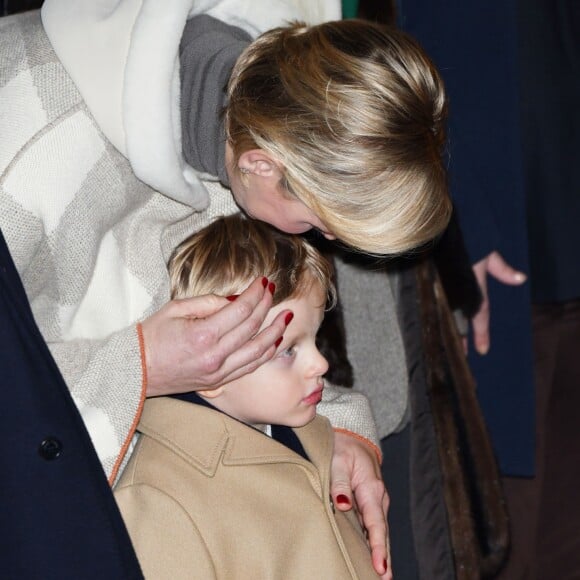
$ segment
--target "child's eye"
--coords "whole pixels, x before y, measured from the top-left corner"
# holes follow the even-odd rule
[[[282,351],[281,351],[279,356],[286,357],[293,357],[296,352],[296,348],[293,344],[293,346],[288,347]]]

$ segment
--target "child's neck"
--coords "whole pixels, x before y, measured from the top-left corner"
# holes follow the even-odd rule
[[[198,392],[198,396],[206,401],[211,405],[222,412],[231,417],[254,428],[259,431],[268,435],[271,436],[271,424],[255,424],[244,421],[238,417],[234,414],[225,409],[219,404],[219,400],[214,398],[205,397]]]

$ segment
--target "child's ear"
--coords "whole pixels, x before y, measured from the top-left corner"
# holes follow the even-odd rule
[[[224,390],[225,386],[221,386],[214,389],[203,390],[199,390],[198,389],[197,394],[203,397],[211,399],[216,398],[222,394]]]

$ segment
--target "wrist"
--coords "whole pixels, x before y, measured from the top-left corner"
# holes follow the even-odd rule
[[[377,459],[379,466],[382,464],[382,453],[379,447],[370,440],[364,437],[357,433],[348,430],[343,428],[339,428],[335,427],[333,429],[335,433],[340,433],[351,437],[364,444],[373,452]]]

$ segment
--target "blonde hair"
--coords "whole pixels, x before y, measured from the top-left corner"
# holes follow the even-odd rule
[[[451,212],[443,154],[446,100],[442,81],[434,66],[416,42],[406,34],[393,28],[363,20],[343,20],[310,27],[298,22],[267,32],[251,43],[237,61],[228,86],[229,101],[225,113],[226,132],[237,162],[243,151],[260,148],[282,163],[286,189],[314,212],[334,235],[350,246],[369,253],[388,254],[404,252],[431,240],[445,228]]]
[[[245,218],[241,213],[218,219],[180,244],[170,259],[169,272],[173,298],[184,298],[212,293],[224,296],[239,294],[257,277],[265,276],[277,286],[272,300],[274,305],[286,300],[300,296],[309,291],[313,284],[319,284],[327,300],[328,307],[332,307],[336,300],[336,291],[332,279],[332,267],[326,258],[299,236],[282,233],[265,223]]]

